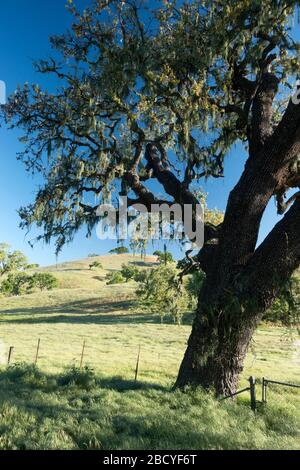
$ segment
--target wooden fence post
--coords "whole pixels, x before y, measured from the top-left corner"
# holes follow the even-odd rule
[[[80,367],[81,370],[83,364],[83,360],[85,348],[85,344],[86,342],[84,339],[83,344],[81,356]]]
[[[250,376],[249,380],[250,384],[250,392],[251,408],[254,412],[256,409],[256,392],[255,387],[256,383],[255,378],[256,377]]]
[[[267,382],[263,376],[262,381],[262,403],[266,403],[267,401]]]
[[[140,354],[141,346],[139,345],[138,353],[137,358],[135,373],[135,381],[137,381],[138,371],[139,366]]]
[[[34,364],[36,365],[37,364],[39,351],[40,345],[40,337],[38,340],[36,353],[35,360]]]
[[[14,347],[12,346],[10,346],[8,356],[7,365],[9,365],[11,361],[12,355],[12,354]]]

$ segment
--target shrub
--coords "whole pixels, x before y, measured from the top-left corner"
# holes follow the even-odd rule
[[[124,283],[125,281],[125,280],[120,271],[113,271],[115,272],[108,273],[106,277],[107,281],[106,284],[108,285]]]
[[[80,388],[88,390],[92,389],[96,383],[96,377],[93,371],[89,366],[85,366],[85,367],[81,369],[77,367],[73,366],[66,370],[66,373],[60,376],[58,380],[58,384],[63,386],[74,385]]]
[[[49,377],[39,370],[36,366],[32,364],[28,364],[21,362],[9,366],[6,370],[5,377],[11,382],[18,384],[23,384],[30,387],[34,389],[38,388],[49,389],[54,388],[57,384],[53,377]]]
[[[173,257],[171,253],[166,251],[165,252],[159,251],[161,250],[157,250],[152,254],[155,256],[157,256],[157,259],[160,264],[166,264],[174,262],[174,261]]]
[[[164,317],[167,315],[171,315],[175,323],[180,324],[182,319],[182,316],[188,305],[188,298],[186,290],[182,284],[180,284],[178,277],[178,272],[173,265],[162,265],[157,268],[148,271],[136,292],[139,302],[147,309],[154,313],[159,313],[162,322]]]
[[[49,273],[36,273],[31,276],[29,281],[31,286],[31,288],[39,288],[41,291],[46,290],[51,290],[57,287],[58,286],[58,282],[56,278],[56,277]]]
[[[121,273],[123,277],[126,281],[127,282],[131,279],[136,279],[134,278],[138,275],[139,271],[137,267],[133,265],[130,265],[122,264]]]
[[[127,248],[123,246],[119,246],[121,247],[117,247],[109,251],[110,254],[124,254],[129,253],[129,252],[128,248]]]
[[[138,269],[136,274],[134,278],[135,281],[140,283],[144,283],[146,280],[148,273],[149,272],[145,269]]]
[[[103,267],[102,263],[98,261],[95,261],[89,265],[89,269],[103,269]]]
[[[1,287],[1,292],[8,296],[16,296],[24,294],[31,292],[32,287],[31,280],[32,276],[22,272],[17,273],[9,273],[6,279],[2,282]]]

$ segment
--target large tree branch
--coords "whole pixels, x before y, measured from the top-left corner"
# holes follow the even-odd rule
[[[278,85],[279,81],[275,75],[267,72],[262,74],[262,75],[252,103],[252,114],[249,141],[249,151],[251,157],[255,157],[266,140],[271,134],[273,130],[272,125],[272,119],[273,113],[272,104],[278,90]]]
[[[261,308],[266,309],[278,294],[279,290],[285,282],[289,279],[291,275],[300,265],[300,197],[298,196],[292,206],[281,221],[277,224],[256,251],[246,269],[242,274],[246,281],[248,291],[247,294],[254,297]]]
[[[291,100],[280,123],[255,158],[249,158],[239,182],[230,194],[221,233],[220,246],[216,268],[222,262],[224,273],[218,272],[217,276],[228,275],[235,269],[245,265],[254,252],[257,240],[261,219],[265,209],[270,199],[275,192],[281,181],[284,181],[289,173],[290,164],[295,161],[296,156],[300,153],[300,105],[295,105]],[[231,239],[233,232],[235,242]]]
[[[149,166],[152,170],[154,176],[163,187],[167,194],[173,197],[175,202],[183,206],[186,204],[192,206],[194,210],[199,202],[195,195],[173,174],[168,167],[163,166],[160,158],[157,153],[157,146],[149,143],[146,148],[145,158]],[[212,224],[207,223],[204,227],[204,237],[205,241],[217,237],[221,227],[216,227]]]

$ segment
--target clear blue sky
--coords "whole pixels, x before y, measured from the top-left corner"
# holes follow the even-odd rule
[[[1,0],[0,45],[1,49],[0,80],[5,80],[8,93],[12,93],[19,84],[35,82],[45,86],[54,86],[34,71],[31,61],[47,57],[51,52],[48,39],[49,35],[63,33],[70,24],[71,18],[65,7],[66,0]],[[45,265],[55,263],[54,246],[45,246],[41,243],[35,245],[34,250],[28,245],[28,241],[37,234],[33,231],[27,234],[19,228],[18,208],[32,201],[39,182],[37,178],[31,178],[25,172],[22,164],[16,160],[16,154],[22,146],[18,141],[16,132],[0,129],[0,155],[1,161],[0,184],[0,242],[9,242],[14,249],[19,249],[26,253],[30,261]],[[245,160],[245,155],[241,148],[237,146],[228,157],[226,162],[224,179],[212,180],[202,184],[202,188],[208,193],[208,203],[210,207],[224,210],[229,192],[240,176]],[[115,246],[115,242],[99,241],[94,233],[91,238],[87,239],[83,230],[75,238],[72,244],[65,247],[59,257],[59,261],[71,260],[86,257],[88,253],[95,252],[103,254]],[[264,237],[277,220],[274,201],[271,201],[264,217],[261,229],[260,239]],[[84,0],[77,0],[76,5],[83,5],[88,2]],[[173,248],[177,256],[182,256],[178,248]],[[153,251],[150,245],[148,252]]]

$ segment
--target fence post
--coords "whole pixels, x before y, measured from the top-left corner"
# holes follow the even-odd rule
[[[267,382],[263,376],[262,381],[262,403],[266,403],[267,401]]]
[[[251,376],[250,376],[249,380],[250,384],[250,392],[251,408],[254,412],[256,409],[256,396],[255,383],[256,385],[255,377]]]
[[[85,339],[83,342],[82,352],[81,354],[80,369],[81,369],[83,364],[83,360],[85,348]]]
[[[35,360],[35,364],[34,362],[35,366],[37,364],[39,351],[40,345],[40,337],[38,340],[36,353]]]
[[[7,365],[9,365],[12,357],[12,353],[14,348],[13,346],[10,346],[8,356]]]
[[[139,345],[138,353],[137,358],[135,373],[135,381],[137,381],[138,371],[139,366],[140,354],[141,346]]]

